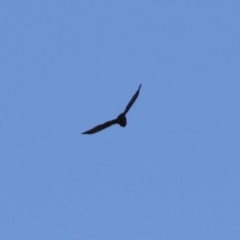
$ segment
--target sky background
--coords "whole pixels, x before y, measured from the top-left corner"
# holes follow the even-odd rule
[[[63,1],[59,0],[43,1],[12,0],[0,2],[0,199],[0,239],[5,240],[78,240],[121,240],[126,239],[147,240],[177,240],[181,239],[208,240],[240,240],[240,67],[240,1],[207,0],[199,1],[184,0],[180,1],[91,1]],[[128,115],[128,124],[125,129],[117,125],[93,135],[81,135],[82,132],[113,118],[122,112],[141,82],[142,86],[140,94]]]

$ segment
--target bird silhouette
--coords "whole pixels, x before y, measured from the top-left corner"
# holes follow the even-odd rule
[[[98,125],[95,127],[89,130],[82,133],[83,134],[93,134],[111,126],[115,124],[119,124],[121,127],[125,127],[127,124],[127,120],[126,115],[136,100],[139,94],[141,86],[141,83],[138,89],[131,99],[127,105],[125,109],[117,118],[106,122],[102,124]]]

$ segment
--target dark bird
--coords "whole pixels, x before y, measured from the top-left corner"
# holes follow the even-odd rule
[[[139,94],[140,89],[141,87],[141,83],[138,89],[131,99],[129,103],[127,105],[123,113],[122,113],[115,119],[108,121],[93,128],[89,130],[82,133],[83,134],[93,134],[102,130],[115,124],[119,124],[121,127],[125,127],[127,125],[127,121],[126,116],[127,113],[130,109],[136,100]]]

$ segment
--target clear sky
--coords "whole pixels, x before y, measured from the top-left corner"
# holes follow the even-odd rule
[[[13,0],[0,2],[0,200],[0,239],[5,240],[125,240],[129,239],[144,240],[227,240],[240,240],[240,56],[240,0],[166,1],[109,1],[71,1],[54,0],[44,1]],[[126,128],[115,126],[93,135],[82,135],[81,133],[120,114],[141,83],[142,87],[139,97],[128,114],[128,124]]]

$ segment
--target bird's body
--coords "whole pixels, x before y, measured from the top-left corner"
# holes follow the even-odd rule
[[[127,124],[127,118],[126,117],[123,113],[121,114],[117,117],[117,122],[121,127],[125,127]]]
[[[127,113],[130,109],[134,103],[137,98],[138,97],[141,86],[141,83],[140,85],[136,93],[135,93],[130,101],[126,107],[124,112],[120,114],[117,118],[106,122],[103,124],[101,124],[89,130],[82,133],[83,134],[92,134],[100,131],[115,124],[119,124],[121,127],[125,127],[127,124],[127,120],[126,115]]]

